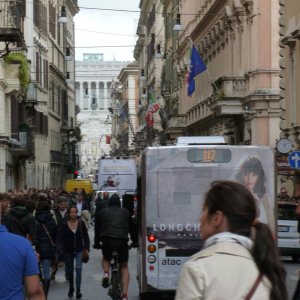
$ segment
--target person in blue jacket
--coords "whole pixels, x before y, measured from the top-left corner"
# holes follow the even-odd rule
[[[30,242],[25,238],[15,234],[9,233],[7,229],[4,225],[0,225],[0,296],[1,300],[24,300],[24,285],[25,287],[25,293],[28,300],[45,300],[44,292],[40,284],[39,270],[38,265],[37,258]],[[0,203],[0,215],[1,213],[1,201]]]

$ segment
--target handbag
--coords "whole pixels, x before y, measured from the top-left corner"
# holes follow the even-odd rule
[[[82,256],[82,261],[83,263],[87,263],[89,260],[89,253],[87,249],[83,249]]]
[[[83,237],[82,224],[80,220],[80,228],[82,239],[83,246],[82,257],[82,261],[83,263],[87,263],[89,260],[89,254],[88,250],[84,248],[84,241]]]

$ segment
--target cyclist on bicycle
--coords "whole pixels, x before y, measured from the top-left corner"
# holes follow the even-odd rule
[[[113,251],[117,249],[121,271],[122,295],[122,300],[128,300],[127,293],[128,293],[129,279],[128,259],[129,255],[128,244],[128,235],[130,234],[133,246],[137,246],[137,235],[133,231],[133,222],[130,213],[127,209],[119,207],[121,206],[119,195],[115,194],[110,198],[108,207],[98,212],[95,216],[95,229],[94,248],[99,249],[101,248],[100,241],[102,241],[102,266],[104,274],[103,276],[102,285],[106,289],[109,285],[109,275],[110,263]]]

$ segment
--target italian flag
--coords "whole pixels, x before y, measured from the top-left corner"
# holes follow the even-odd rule
[[[154,123],[154,121],[153,114],[159,110],[160,108],[160,103],[159,105],[157,98],[156,100],[153,94],[151,94],[150,97],[149,103],[146,115],[146,119],[148,127],[153,127]]]

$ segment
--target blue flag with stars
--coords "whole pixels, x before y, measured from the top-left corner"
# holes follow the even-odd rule
[[[192,97],[191,96],[195,90],[195,82],[194,77],[203,72],[207,69],[207,68],[200,55],[195,46],[193,44],[192,48],[190,62],[190,69],[188,75],[188,96]]]

